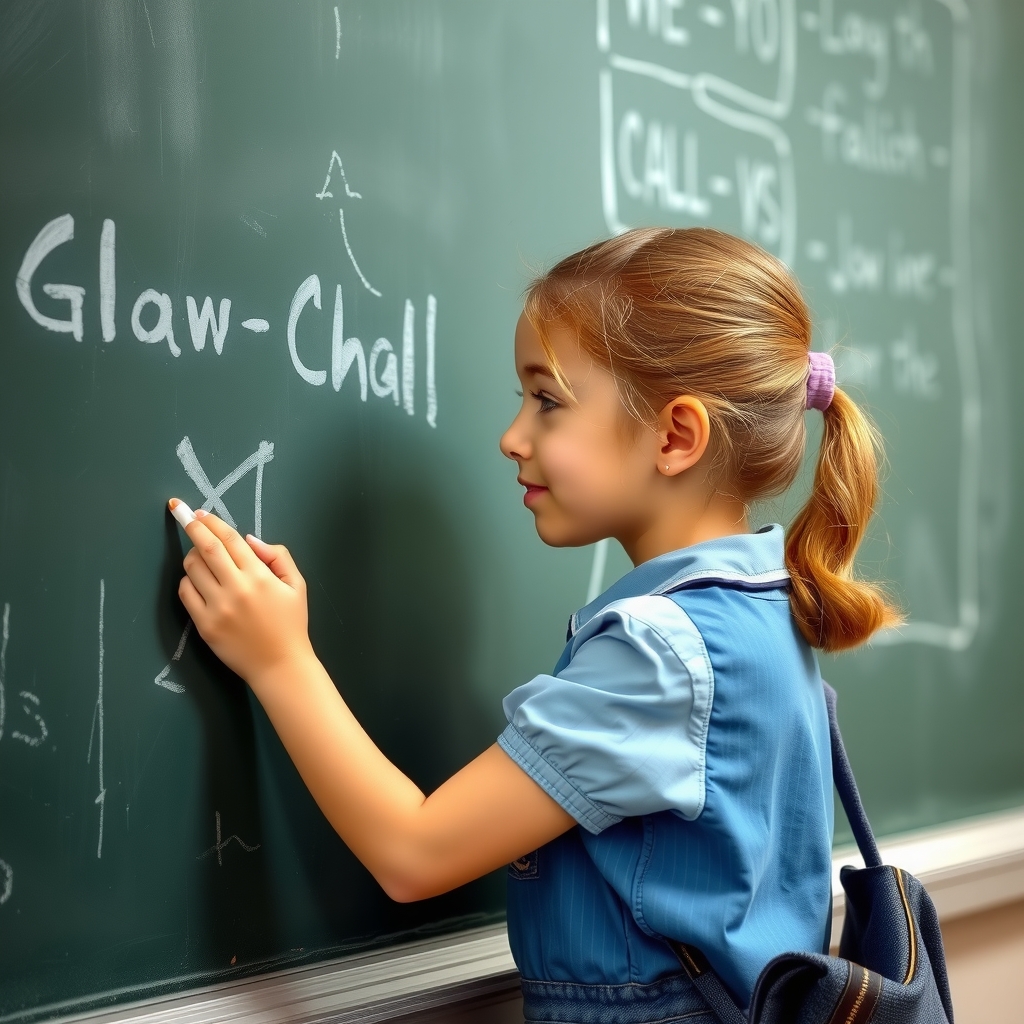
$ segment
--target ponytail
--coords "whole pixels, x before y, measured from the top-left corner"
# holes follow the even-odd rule
[[[879,586],[853,579],[853,561],[877,499],[877,434],[851,399],[838,388],[824,413],[824,427],[811,496],[787,532],[786,562],[791,578],[791,607],[800,631],[810,645],[831,653],[855,646],[868,639],[878,629],[897,625],[902,617]]]

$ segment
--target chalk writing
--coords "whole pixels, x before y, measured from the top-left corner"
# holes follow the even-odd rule
[[[34,734],[27,734],[17,730],[12,730],[11,737],[22,741],[31,747],[37,747],[48,737],[48,730],[45,722],[36,709],[40,706],[39,697],[28,691],[22,691],[18,694],[25,702],[21,707],[26,716],[34,718],[38,731]]]
[[[33,276],[45,257],[58,247],[74,238],[74,220],[71,214],[65,214],[50,221],[39,232],[27,250],[16,277],[16,291],[23,306],[34,321],[47,330],[59,333],[71,333],[75,340],[80,342],[83,338],[83,306],[85,290],[82,286],[49,283],[41,285],[43,292],[52,298],[69,301],[70,317],[65,321],[41,314],[36,307],[31,290]]]
[[[825,160],[841,162],[867,171],[900,176],[923,177],[926,171],[925,144],[917,132],[913,110],[905,106],[898,117],[890,111],[871,106],[866,107],[859,119],[846,113],[847,95],[843,86],[834,82],[825,86],[820,105],[808,107],[807,121],[820,129]]]
[[[289,352],[294,368],[301,378],[313,386],[320,386],[326,381],[327,373],[324,369],[311,370],[302,361],[298,353],[296,335],[298,323],[303,310],[311,299],[315,308],[321,309],[321,292],[319,276],[312,274],[301,283],[294,294],[290,306],[287,327],[287,339]]]
[[[781,21],[778,0],[732,0],[735,28],[735,45],[738,53],[744,53],[751,49],[761,63],[770,63],[778,57],[781,32]]]
[[[13,890],[13,871],[10,865],[5,861],[0,858],[0,877],[2,877],[2,884],[0,884],[0,907],[9,900]]]
[[[366,402],[369,389],[378,398],[390,398],[395,405],[401,404],[410,416],[415,413],[415,307],[411,300],[405,300],[402,321],[401,373],[399,374],[398,357],[389,339],[381,336],[373,343],[368,357],[359,337],[345,338],[344,294],[341,285],[336,285],[331,335],[331,383],[335,392],[340,390],[350,370],[355,367],[358,376],[360,401]],[[309,367],[299,352],[298,328],[303,312],[311,302],[315,310],[322,310],[322,290],[319,276],[313,273],[301,283],[292,298],[287,331],[289,353],[295,370],[303,380],[317,387],[327,382],[327,369]],[[435,296],[428,294],[425,330],[425,368],[427,399],[426,420],[431,427],[436,427],[438,402],[436,384],[436,335],[437,301]]]
[[[335,392],[339,391],[352,365],[356,365],[359,383],[361,401],[367,401],[367,371],[365,355],[359,338],[344,339],[344,302],[342,288],[338,284],[336,291],[332,331],[331,364],[332,386]]]
[[[178,644],[169,662],[157,675],[154,679],[155,684],[175,693],[185,693],[184,686],[168,678],[174,664],[180,660],[184,652],[189,635],[194,623],[189,619],[182,633]]]
[[[738,157],[737,162],[737,182],[740,201],[741,219],[743,233],[769,247],[775,247],[781,239],[783,227],[782,211],[778,196],[778,176],[776,166],[771,163],[750,160],[746,157]]]
[[[104,342],[111,342],[116,338],[115,309],[116,288],[115,261],[116,228],[113,219],[104,219],[100,242],[99,259],[100,311],[102,337]]]
[[[942,395],[937,378],[939,367],[937,357],[931,353],[921,352],[918,347],[916,331],[913,325],[907,325],[900,337],[893,342],[890,348],[890,352],[893,365],[893,383],[897,392],[924,399],[936,400]]]
[[[166,340],[173,356],[178,357],[182,354],[174,338],[172,319],[172,303],[169,295],[150,288],[141,293],[134,304],[131,316],[131,325],[136,338],[143,343],[158,344]],[[155,305],[158,311],[158,319],[152,328],[145,328],[141,322],[142,311],[150,304]]]
[[[934,54],[931,36],[921,23],[921,10],[915,6],[895,15],[893,22],[896,40],[896,51],[899,64],[902,70],[919,73],[923,76],[931,76],[934,69]]]
[[[709,213],[710,205],[699,193],[698,139],[696,133],[687,130],[683,137],[683,187],[679,188],[678,155],[679,148],[675,126],[662,124],[655,119],[646,123],[636,110],[628,110],[622,117],[618,139],[619,171],[626,194],[650,205],[655,202],[665,210],[688,213],[702,219]],[[644,153],[642,168],[638,173],[633,152],[639,148]]]
[[[937,257],[929,250],[909,250],[901,232],[890,232],[887,247],[869,244],[854,237],[852,217],[844,213],[837,217],[837,235],[834,264],[828,269],[827,278],[830,289],[838,294],[854,291],[876,292],[886,289],[892,295],[926,302],[932,300],[938,267]],[[814,242],[814,256],[824,259],[829,249],[823,242]]]
[[[98,654],[98,685],[87,755],[87,765],[92,763],[94,737],[97,741],[98,794],[93,802],[99,806],[99,815],[97,849],[97,859],[101,858],[103,845],[105,801],[106,795],[104,767],[105,724],[104,701],[104,621],[105,581],[101,579],[99,597]]]
[[[333,193],[329,190],[334,166],[336,162],[345,190],[345,195],[350,198],[361,199],[361,194],[352,190],[348,184],[340,157],[336,151],[332,151],[331,157],[324,185],[320,192],[315,194],[315,198],[322,200],[326,198],[333,198]],[[341,231],[345,248],[350,261],[364,287],[377,297],[381,297],[381,292],[370,284],[359,265],[353,252],[347,233],[343,207],[339,206],[339,218]]]
[[[736,230],[775,250],[785,262],[791,262],[795,254],[795,183],[791,147],[787,135],[776,123],[758,115],[740,111],[716,98],[723,85],[707,76],[692,76],[647,62],[612,54],[609,69],[600,72],[601,182],[606,224],[614,234],[626,230],[630,222],[645,223],[652,215],[642,207],[655,207],[673,223],[703,222],[725,215],[722,199],[729,197]],[[722,124],[737,130],[732,167],[718,165],[702,172],[701,133],[705,126],[720,135]],[[666,112],[678,104],[670,104],[661,85],[691,93],[698,116],[707,115],[697,128],[680,128]],[[623,72],[631,97],[637,92],[636,80],[650,82],[647,102],[662,111],[658,116],[643,115],[633,100],[617,114],[613,73]],[[755,157],[757,146],[765,155]]]
[[[201,311],[197,311],[196,301],[192,295],[186,295],[186,304],[191,338],[195,352],[200,352],[204,349],[208,332],[212,331],[214,348],[217,355],[222,353],[229,323],[231,300],[227,298],[222,298],[219,305],[219,315],[215,317],[212,297],[206,296]]]
[[[663,41],[669,45],[682,46],[687,44],[690,38],[687,30],[675,22],[676,14],[683,5],[684,0],[626,0],[627,11],[630,25],[634,27],[640,25],[646,8],[646,29],[652,34],[660,36]]]
[[[399,403],[399,385],[397,367],[397,360],[390,343],[387,338],[380,337],[376,340],[371,350],[369,362],[369,376],[371,387],[375,395],[382,398],[392,396],[395,404]],[[385,355],[385,364],[379,378],[376,370],[378,359],[381,355]]]
[[[438,407],[435,374],[435,341],[437,310],[437,300],[431,293],[427,299],[426,332],[426,363],[427,410],[426,417],[429,426],[436,427],[436,420]]]
[[[17,695],[22,699],[21,709],[26,718],[34,719],[36,728],[33,732],[28,733],[15,729],[11,730],[10,737],[25,743],[31,747],[38,747],[47,738],[49,731],[44,720],[37,710],[40,705],[40,698],[30,691],[24,690]],[[6,685],[7,681],[7,652],[10,635],[10,615],[11,607],[9,602],[5,602],[3,610],[2,625],[0,632],[0,739],[3,738],[7,715]]]
[[[383,355],[380,372],[371,378],[371,366],[376,367],[372,348],[368,356],[360,338],[345,338],[341,285],[337,287],[331,346],[331,383],[337,392],[353,366],[358,374],[360,400],[365,402],[369,392],[403,407],[411,417],[415,412],[415,305],[407,298],[402,308],[400,370],[394,367],[389,356],[395,351],[389,338],[378,339],[377,356]],[[16,290],[23,307],[35,322],[52,332],[71,334],[78,342],[84,339],[83,312],[86,290],[80,285],[46,283],[41,286],[45,295],[70,302],[70,316],[65,320],[39,312],[33,296],[33,279],[44,259],[56,248],[74,239],[74,217],[66,213],[46,224],[29,246],[16,277]],[[661,124],[653,122],[643,188],[651,202],[657,196],[671,207],[683,206],[699,212],[702,202],[697,190],[697,139],[687,135],[683,142],[684,186],[681,192],[677,187],[675,127],[667,127],[663,141]],[[184,355],[176,333],[174,304],[169,294],[152,287],[142,290],[131,307],[130,324],[133,336],[145,345],[158,346],[164,343],[174,360]],[[232,298],[205,296],[201,302],[193,294],[185,294],[185,319],[194,352],[203,354],[211,337],[215,355],[223,355],[231,328]],[[299,353],[298,329],[303,312],[310,302],[316,310],[322,309],[320,276],[311,273],[299,286],[291,299],[285,337],[294,372],[315,388],[327,383],[328,369],[308,365]],[[116,225],[112,219],[104,219],[99,245],[99,309],[102,341],[113,342],[117,336],[115,316],[116,280]],[[426,326],[426,420],[431,427],[436,427],[437,399],[435,358],[437,298],[427,295]],[[332,187],[336,174],[345,198],[362,199],[362,194],[349,187],[339,155],[334,150],[318,199],[334,198]],[[349,245],[343,208],[338,209],[345,248],[363,286],[379,298],[382,293],[367,281]],[[241,319],[240,327],[256,335],[270,332],[270,321],[262,317]]]
[[[234,841],[246,852],[250,853],[260,848],[260,844],[249,845],[235,833],[222,840],[222,828],[220,811],[215,811],[215,832],[216,840],[215,844],[199,855],[196,859],[200,860],[216,853],[218,866],[223,866],[222,852]]]
[[[804,26],[811,30],[817,30],[822,51],[833,56],[848,55],[864,57],[873,63],[873,75],[862,82],[865,95],[872,99],[880,99],[886,92],[889,82],[889,62],[890,48],[888,27],[883,21],[870,18],[856,11],[846,11],[837,26],[834,16],[834,0],[819,0],[819,11],[816,18],[803,16]]]

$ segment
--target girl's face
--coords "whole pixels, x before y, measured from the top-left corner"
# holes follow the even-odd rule
[[[555,546],[582,546],[610,536],[623,541],[644,532],[653,503],[649,499],[658,477],[656,431],[642,428],[639,438],[631,439],[627,418],[612,375],[581,350],[573,332],[553,326],[547,333],[563,374],[573,388],[575,402],[557,383],[536,330],[524,315],[519,318],[515,336],[516,371],[522,384],[523,406],[500,440],[501,451],[519,465],[518,481],[526,487],[524,502],[534,514],[537,532],[547,544]]]

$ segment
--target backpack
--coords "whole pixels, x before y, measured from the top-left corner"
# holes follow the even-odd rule
[[[922,883],[900,868],[883,864],[859,795],[838,726],[835,691],[825,683],[834,782],[866,866],[860,870],[846,865],[840,872],[847,906],[838,957],[806,953],[784,953],[771,960],[758,977],[748,1014],[744,1014],[698,948],[680,942],[669,942],[688,976],[720,1024],[954,1024],[938,916]]]

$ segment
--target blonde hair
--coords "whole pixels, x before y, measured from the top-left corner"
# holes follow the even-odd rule
[[[747,503],[783,493],[799,472],[806,441],[804,418],[811,332],[810,317],[796,282],[779,260],[749,242],[712,229],[649,229],[634,230],[591,246],[567,258],[532,283],[526,295],[525,314],[539,334],[555,374],[570,393],[544,328],[557,324],[575,332],[583,349],[615,376],[622,400],[633,420],[651,425],[664,405],[679,395],[694,395],[707,407],[714,445],[713,483]],[[791,577],[790,604],[799,629],[811,646],[835,652],[864,642],[878,629],[899,623],[901,617],[878,585],[853,578],[853,561],[877,498],[879,436],[852,400],[839,388],[824,414],[824,429],[810,498],[786,532],[786,565]]]

